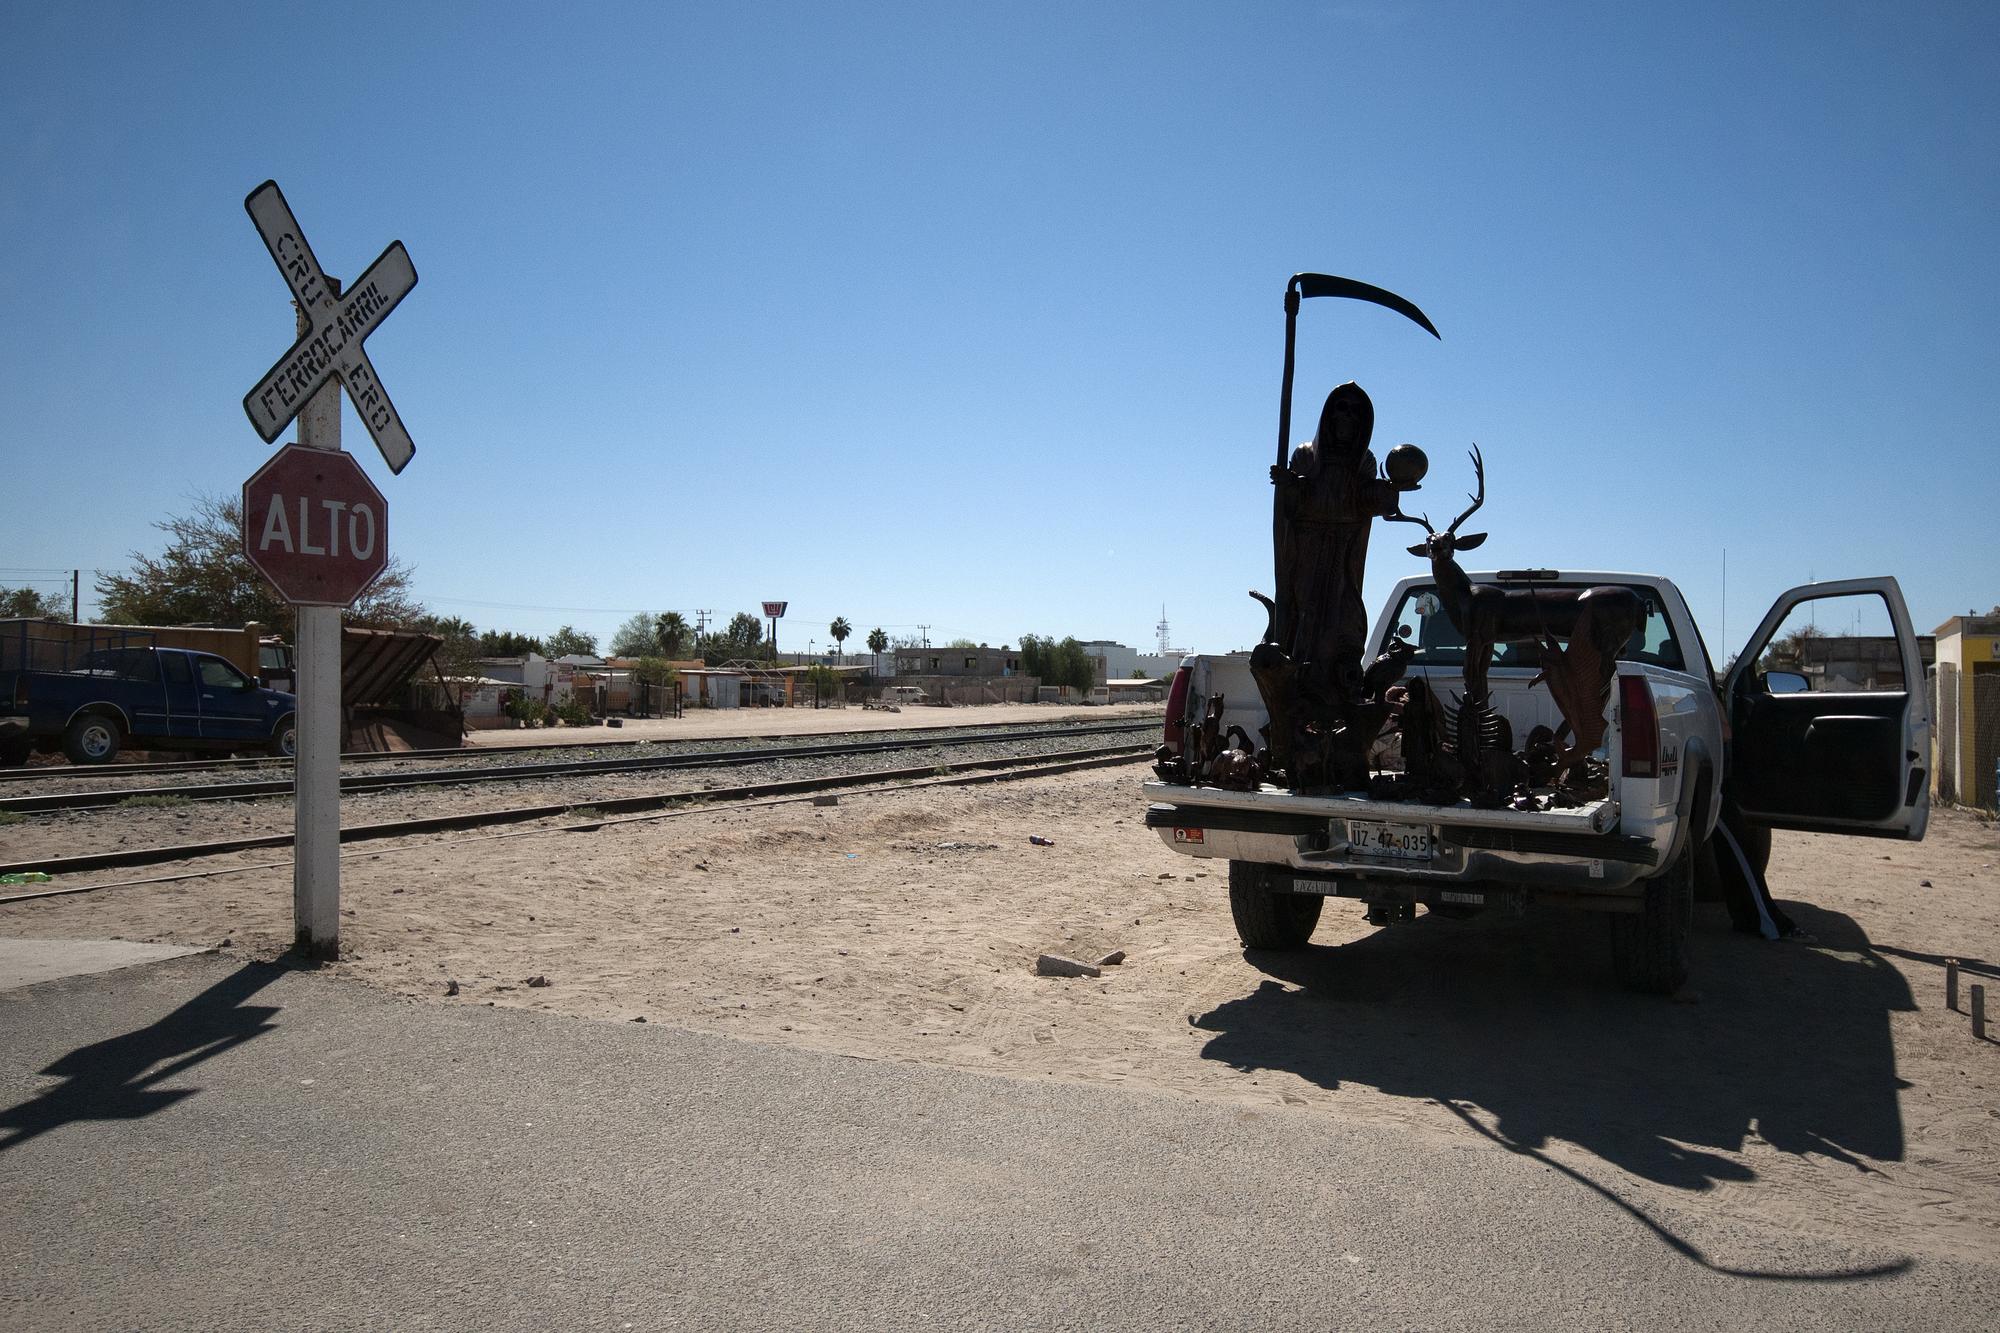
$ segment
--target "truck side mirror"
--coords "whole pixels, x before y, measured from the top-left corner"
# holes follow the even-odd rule
[[[1801,673],[1789,671],[1771,671],[1762,674],[1759,679],[1763,693],[1775,695],[1810,692],[1811,686],[1809,679]]]

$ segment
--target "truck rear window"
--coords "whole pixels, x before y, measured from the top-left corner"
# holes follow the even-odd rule
[[[1390,636],[1406,638],[1423,650],[1414,665],[1464,667],[1466,640],[1449,618],[1433,585],[1415,585],[1406,592],[1390,628]],[[1684,655],[1654,590],[1638,586],[1564,583],[1537,583],[1531,586],[1539,590],[1581,591],[1591,586],[1626,586],[1644,602],[1647,616],[1618,656],[1620,660],[1657,666],[1676,671],[1686,671]],[[1492,668],[1541,668],[1542,648],[1534,641],[1493,644],[1489,664]],[[1556,635],[1557,641],[1567,646],[1567,635]],[[1388,647],[1385,639],[1378,652]]]
[[[151,648],[124,648],[97,651],[85,655],[77,669],[78,673],[150,683],[158,678],[154,652]]]

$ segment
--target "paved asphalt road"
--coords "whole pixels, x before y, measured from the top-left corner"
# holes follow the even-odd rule
[[[1441,1141],[1282,1106],[1259,1112],[1125,1090],[1033,1083],[828,1057],[666,1029],[397,1000],[350,983],[209,954],[0,993],[0,1325],[9,1328],[593,1329],[850,1327],[1121,1328],[1429,1327],[1988,1328],[2000,1301],[2000,1269],[1887,1252],[1866,1253],[1700,1214],[1637,1216],[1569,1175],[1499,1146]]]

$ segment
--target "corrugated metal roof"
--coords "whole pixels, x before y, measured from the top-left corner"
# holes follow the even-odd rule
[[[419,671],[442,644],[440,636],[419,632],[348,627],[343,629],[342,676],[342,704],[349,707],[383,705],[392,701],[409,679]]]

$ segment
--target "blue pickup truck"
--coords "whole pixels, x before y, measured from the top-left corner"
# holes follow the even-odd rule
[[[142,634],[69,635],[59,640],[34,638],[24,626],[18,634],[0,635],[0,765],[19,765],[32,753],[62,750],[74,764],[108,763],[127,747],[143,750],[260,751],[283,757],[294,754],[296,698],[291,694],[264,688],[225,657],[203,651],[155,646]]]

